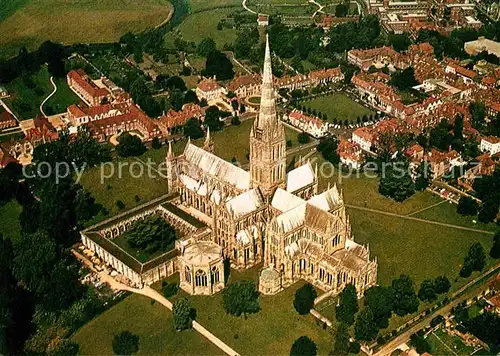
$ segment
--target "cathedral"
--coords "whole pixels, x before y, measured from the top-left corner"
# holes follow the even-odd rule
[[[205,241],[203,249],[197,247],[189,252],[190,260],[194,259],[193,250],[205,255],[197,259],[220,263],[219,255],[230,260],[232,268],[243,269],[263,263],[263,268],[260,273],[259,290],[265,294],[275,294],[302,278],[325,291],[337,294],[350,282],[355,286],[360,297],[367,288],[376,284],[377,276],[377,261],[370,259],[370,249],[354,242],[342,195],[335,185],[322,192],[318,192],[318,171],[308,162],[286,173],[286,141],[284,127],[278,117],[276,109],[276,94],[273,81],[269,40],[266,38],[266,46],[262,85],[260,110],[250,133],[250,167],[247,171],[215,155],[213,151],[213,144],[208,128],[203,148],[188,142],[182,154],[175,156],[170,145],[166,159],[169,192],[179,196],[181,208],[210,227],[209,247]],[[198,278],[190,272],[192,268],[185,263],[180,263],[181,288],[196,294],[196,286],[205,287],[216,281],[218,285],[214,292],[224,288],[218,278]],[[206,255],[209,249],[213,256]],[[198,294],[212,294],[205,291]]]

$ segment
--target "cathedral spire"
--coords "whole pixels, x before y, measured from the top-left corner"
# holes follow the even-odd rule
[[[266,43],[265,56],[261,89],[261,98],[259,114],[255,125],[259,130],[271,129],[275,127],[278,121],[276,113],[275,93],[273,81],[272,66],[269,39],[268,35],[266,35]]]
[[[168,148],[167,159],[173,159],[175,157],[173,153],[172,146],[172,145],[171,141],[168,141]]]
[[[213,147],[214,149],[214,144],[212,138],[211,139],[210,129],[208,125],[207,127],[207,131],[204,144],[204,150],[205,150],[212,153],[214,152]]]

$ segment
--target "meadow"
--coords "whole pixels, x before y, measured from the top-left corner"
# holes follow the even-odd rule
[[[6,57],[15,55],[20,48],[25,46],[29,49],[34,49],[44,41],[49,40],[65,43],[84,43],[117,41],[122,35],[128,32],[139,32],[158,25],[168,18],[172,8],[171,4],[166,0],[144,0],[139,2],[132,0],[101,0],[97,1],[87,0],[14,0],[9,2],[6,8],[0,10],[0,43],[1,53]]]
[[[221,351],[209,341],[199,335],[196,331],[192,330],[177,332],[173,327],[172,313],[166,308],[158,303],[152,302],[149,298],[135,294],[125,299],[85,325],[73,335],[72,339],[80,345],[79,354],[86,355],[113,355],[112,342],[114,335],[126,330],[139,336],[139,350],[138,355],[221,355]]]
[[[345,95],[340,93],[334,93],[326,96],[322,96],[299,102],[301,105],[307,108],[310,108],[327,115],[329,123],[336,119],[342,122],[347,119],[351,122],[356,122],[357,117],[361,117],[364,115],[370,115],[375,113],[371,110],[354,101]]]

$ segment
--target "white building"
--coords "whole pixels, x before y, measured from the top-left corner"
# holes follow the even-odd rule
[[[361,127],[363,128],[359,128],[353,132],[352,137],[352,141],[360,146],[362,150],[370,152],[373,145],[374,137],[370,129],[365,127]]]
[[[490,153],[490,155],[494,155],[500,152],[500,138],[496,137],[485,137],[487,138],[482,138],[480,146],[481,151]]]

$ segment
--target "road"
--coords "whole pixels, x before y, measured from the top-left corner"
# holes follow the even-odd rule
[[[323,11],[324,5],[322,5],[315,0],[309,0],[309,3],[313,4],[317,6],[318,6],[318,10],[315,11],[311,17],[313,20],[317,14],[320,13],[324,13]]]
[[[242,4],[243,8],[253,14],[257,14],[257,12],[248,8],[246,4],[247,0],[242,0]]]
[[[389,355],[400,345],[409,341],[411,335],[429,325],[431,320],[438,315],[444,316],[450,313],[453,307],[461,303],[482,293],[487,287],[496,277],[496,273],[500,268],[500,264],[493,267],[462,288],[453,295],[456,296],[462,292],[472,284],[492,273],[494,274],[486,281],[472,290],[439,309],[430,315],[426,317],[409,329],[391,341],[381,347],[374,355],[381,356]]]
[[[43,110],[43,107],[46,102],[57,92],[57,88],[56,83],[55,85],[52,75],[50,78],[50,81],[54,89],[53,90],[43,101],[40,105],[39,109],[43,116],[47,117],[47,116]]]

